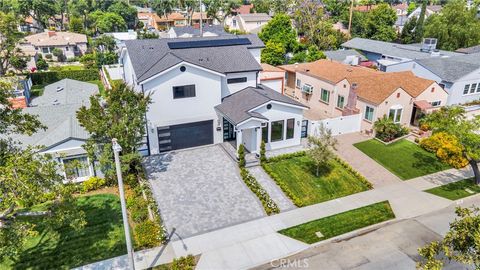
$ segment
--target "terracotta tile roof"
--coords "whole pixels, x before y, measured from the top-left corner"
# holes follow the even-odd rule
[[[74,44],[81,43],[87,43],[87,39],[86,35],[82,34],[75,33],[69,32],[61,32],[48,31],[36,34],[27,36],[24,38],[26,42],[34,46],[57,46]]]
[[[192,16],[192,20],[199,20],[200,18],[200,12],[194,12]],[[202,19],[207,19],[207,14],[206,12],[202,12]]]
[[[248,14],[250,13],[252,8],[253,8],[253,4],[248,4],[250,5],[242,5],[237,9],[233,10],[239,14]]]
[[[352,66],[329,60],[319,60],[315,62],[280,66],[283,69],[292,72],[298,72],[303,74],[307,74],[325,81],[335,84],[346,78],[352,84],[357,84],[356,90],[358,97],[374,104],[380,104],[396,90],[400,88],[404,89],[411,97],[416,97],[426,90],[434,81],[421,78],[414,75],[411,71],[399,72],[391,72],[387,73],[374,70],[369,68],[357,66]]]
[[[261,64],[262,70],[262,71],[269,72],[284,72],[284,70],[280,68],[264,63]]]
[[[155,13],[156,16],[155,19],[156,22],[164,22],[169,21],[182,20],[186,20],[186,18],[183,14],[176,12],[168,14],[168,16],[162,16],[160,17]]]

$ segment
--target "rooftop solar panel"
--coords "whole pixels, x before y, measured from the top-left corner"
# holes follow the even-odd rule
[[[231,39],[219,39],[203,40],[187,41],[183,41],[169,42],[167,43],[170,49],[182,49],[193,48],[214,47],[225,46],[246,45],[250,45],[251,41],[247,38],[233,38],[235,39],[229,38]]]

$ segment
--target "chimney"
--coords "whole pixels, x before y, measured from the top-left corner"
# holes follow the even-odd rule
[[[358,109],[356,108],[357,96],[356,90],[358,87],[357,83],[353,82],[351,85],[347,100],[347,103],[343,111],[342,116],[346,116],[356,114],[358,113]]]

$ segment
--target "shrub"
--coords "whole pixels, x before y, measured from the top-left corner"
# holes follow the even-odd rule
[[[36,66],[38,70],[47,70],[49,66],[47,62],[42,58],[39,58],[36,62]]]
[[[240,144],[238,151],[239,166],[240,168],[244,168],[246,164],[245,155],[245,149],[243,144]]]
[[[388,142],[405,135],[408,134],[409,130],[408,128],[404,127],[397,123],[394,123],[393,120],[384,115],[383,117],[379,119],[374,123],[374,127],[376,135],[377,138],[385,142]]]
[[[52,54],[46,54],[45,57],[46,59],[51,60],[53,58]]]
[[[418,144],[420,141],[420,139],[419,138],[415,138],[414,141],[414,142]]]
[[[260,147],[260,162],[266,162],[267,158],[266,157],[266,145],[264,141],[262,139]]]
[[[82,183],[82,188],[83,192],[88,192],[94,190],[96,190],[102,187],[106,184],[106,180],[104,178],[96,177],[90,177],[90,178]]]
[[[44,84],[42,85],[53,83],[66,78],[82,81],[89,81],[100,80],[98,70],[92,69],[87,69],[83,70],[69,70],[57,71],[39,72],[30,74],[32,81],[33,85]],[[37,62],[37,68],[38,66],[38,60]]]
[[[194,270],[196,265],[196,261],[194,256],[190,254],[191,255],[189,255],[185,257],[175,258],[172,263],[170,267],[171,270]]]
[[[468,160],[464,157],[462,152],[462,148],[458,141],[456,137],[444,132],[438,132],[429,137],[424,139],[420,141],[420,146],[425,149],[425,150],[436,154],[439,159],[455,168],[460,168],[464,167],[468,165]]]
[[[267,192],[265,190],[258,182],[255,177],[250,174],[245,168],[241,168],[241,176],[246,185],[250,188],[251,191],[258,197],[264,208],[267,215],[275,214],[280,212],[280,211],[277,205],[271,198]]]
[[[134,231],[135,236],[137,241],[137,245],[141,248],[149,248],[154,247],[160,244],[163,239],[162,235],[162,230],[159,224],[153,221],[149,220],[145,220],[135,226]]]
[[[136,223],[142,222],[148,219],[148,204],[146,200],[141,197],[136,197],[133,203],[130,208],[130,214],[133,221],[138,222]]]

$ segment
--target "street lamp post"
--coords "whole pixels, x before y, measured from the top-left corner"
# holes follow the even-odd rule
[[[133,254],[133,250],[131,240],[127,214],[125,199],[124,189],[119,154],[122,150],[122,147],[118,144],[117,139],[113,138],[112,141],[112,146],[114,154],[116,170],[119,190],[121,206],[123,222],[125,234],[127,248],[128,256],[128,261],[131,269],[135,269],[134,259]]]

